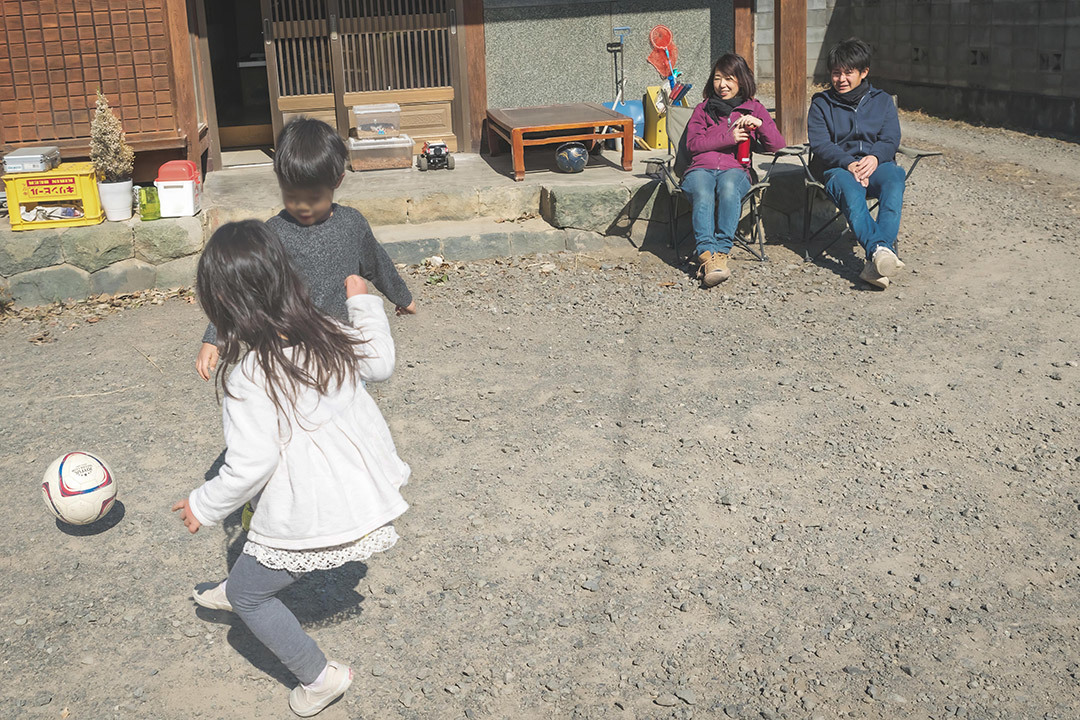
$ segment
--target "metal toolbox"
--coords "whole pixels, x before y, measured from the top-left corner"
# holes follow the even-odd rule
[[[40,146],[16,149],[3,157],[3,168],[5,173],[42,172],[50,170],[58,166],[61,161],[59,148],[55,146]]]

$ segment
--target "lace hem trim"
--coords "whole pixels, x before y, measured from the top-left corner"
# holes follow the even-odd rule
[[[338,546],[313,550],[288,550],[268,547],[252,541],[246,541],[242,552],[253,557],[266,568],[299,573],[336,568],[349,562],[366,560],[376,553],[385,551],[393,547],[399,538],[393,525],[386,525],[357,540]]]

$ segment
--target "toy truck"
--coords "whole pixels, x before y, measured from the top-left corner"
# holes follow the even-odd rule
[[[424,144],[420,153],[417,158],[417,166],[420,171],[432,170],[441,168],[454,169],[455,164],[454,157],[449,151],[445,143],[441,141],[427,141]]]

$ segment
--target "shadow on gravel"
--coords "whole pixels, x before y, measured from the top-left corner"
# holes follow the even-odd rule
[[[819,257],[812,262],[817,266],[830,271],[850,282],[852,290],[858,291],[877,292],[877,289],[862,281],[859,276],[864,264],[863,251],[849,231],[845,230],[837,240]],[[801,241],[787,240],[783,244],[796,254],[802,254],[803,248]],[[827,236],[817,247],[831,242],[833,238]]]
[[[90,536],[100,534],[118,525],[123,519],[126,513],[125,507],[121,501],[116,500],[113,507],[104,517],[93,523],[85,525],[70,525],[59,520],[55,521],[57,529],[69,536]]]

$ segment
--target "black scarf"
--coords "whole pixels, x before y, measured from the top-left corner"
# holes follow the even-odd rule
[[[706,111],[716,122],[720,122],[722,118],[728,117],[738,106],[742,104],[745,100],[741,95],[737,95],[730,100],[724,100],[718,95],[714,95],[706,101]]]
[[[835,88],[830,89],[831,96],[838,101],[849,106],[857,106],[861,99],[866,95],[870,88],[869,83],[864,80],[859,85],[845,93],[841,93],[835,90]]]

